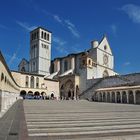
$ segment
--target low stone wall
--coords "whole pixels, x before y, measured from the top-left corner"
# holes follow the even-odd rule
[[[15,103],[19,98],[20,100],[19,94],[12,93],[5,91],[0,91],[0,117]]]

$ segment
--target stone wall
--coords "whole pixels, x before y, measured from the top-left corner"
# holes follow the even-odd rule
[[[4,58],[1,53],[0,51],[0,118],[2,114],[8,110],[8,108],[10,108],[13,103],[15,103],[16,100],[20,98],[19,96],[20,88],[15,81],[6,63]]]

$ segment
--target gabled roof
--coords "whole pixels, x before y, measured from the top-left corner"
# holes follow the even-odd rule
[[[26,59],[24,58],[23,57],[19,64],[18,66],[18,68],[20,64],[24,61],[28,63],[30,62]]]

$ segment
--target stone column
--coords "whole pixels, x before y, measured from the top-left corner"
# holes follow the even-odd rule
[[[136,95],[135,91],[133,91],[134,103],[135,105],[136,103]]]
[[[74,71],[75,67],[75,61],[73,56],[71,59],[71,69],[73,69]]]
[[[115,92],[115,103],[117,103],[117,92]]]
[[[123,103],[122,100],[122,92],[120,92],[120,95],[121,103]]]
[[[110,101],[112,104],[112,92],[109,93],[110,95],[109,103]]]
[[[108,92],[105,92],[105,102],[107,102],[107,96]]]
[[[60,71],[60,61],[57,61],[57,72]]]
[[[129,105],[129,94],[127,90],[126,93],[127,102]]]
[[[103,93],[101,93],[102,97],[101,95],[101,102],[104,102],[103,97]]]

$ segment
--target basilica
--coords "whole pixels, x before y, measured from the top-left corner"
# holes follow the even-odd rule
[[[53,37],[51,32],[41,27],[39,27],[30,32],[30,59],[29,61],[24,58],[21,61],[18,67],[18,72],[12,72],[15,78],[20,73],[21,76],[25,76],[25,80],[22,84],[22,86],[25,82],[25,87],[29,88],[39,88],[39,81],[43,78],[47,80],[42,83],[44,85],[49,89],[49,85],[45,82],[48,81],[55,82],[55,86],[58,80],[59,88],[60,89],[54,88],[56,91],[53,90],[49,91],[56,95],[63,99],[71,99],[78,98],[80,94],[88,88],[90,84],[94,79],[101,78],[109,76],[112,76],[117,74],[114,70],[114,57],[108,41],[106,36],[105,36],[99,41],[95,40],[90,42],[89,45],[89,50],[78,53],[76,53],[68,54],[67,56],[55,58],[54,60],[51,60],[51,47],[52,41],[51,41]],[[38,78],[39,79],[33,78],[33,77],[33,76]],[[28,74],[28,79],[27,77]],[[30,85],[29,83],[30,80]],[[30,90],[26,91],[27,92]]]
[[[14,103],[21,98],[41,99],[64,100],[70,100],[85,99],[90,101],[99,102],[117,103],[134,104],[140,104],[140,73],[133,73],[124,75],[120,75],[114,71],[114,57],[110,46],[107,38],[105,35],[100,41],[94,40],[87,44],[89,46],[87,50],[82,52],[69,54],[62,57],[58,57],[52,60],[51,58],[52,42],[52,32],[48,30],[41,27],[39,27],[30,32],[30,41],[29,60],[23,58],[19,64],[17,71],[11,71],[8,66],[3,55],[0,50],[0,113],[6,111]]]

